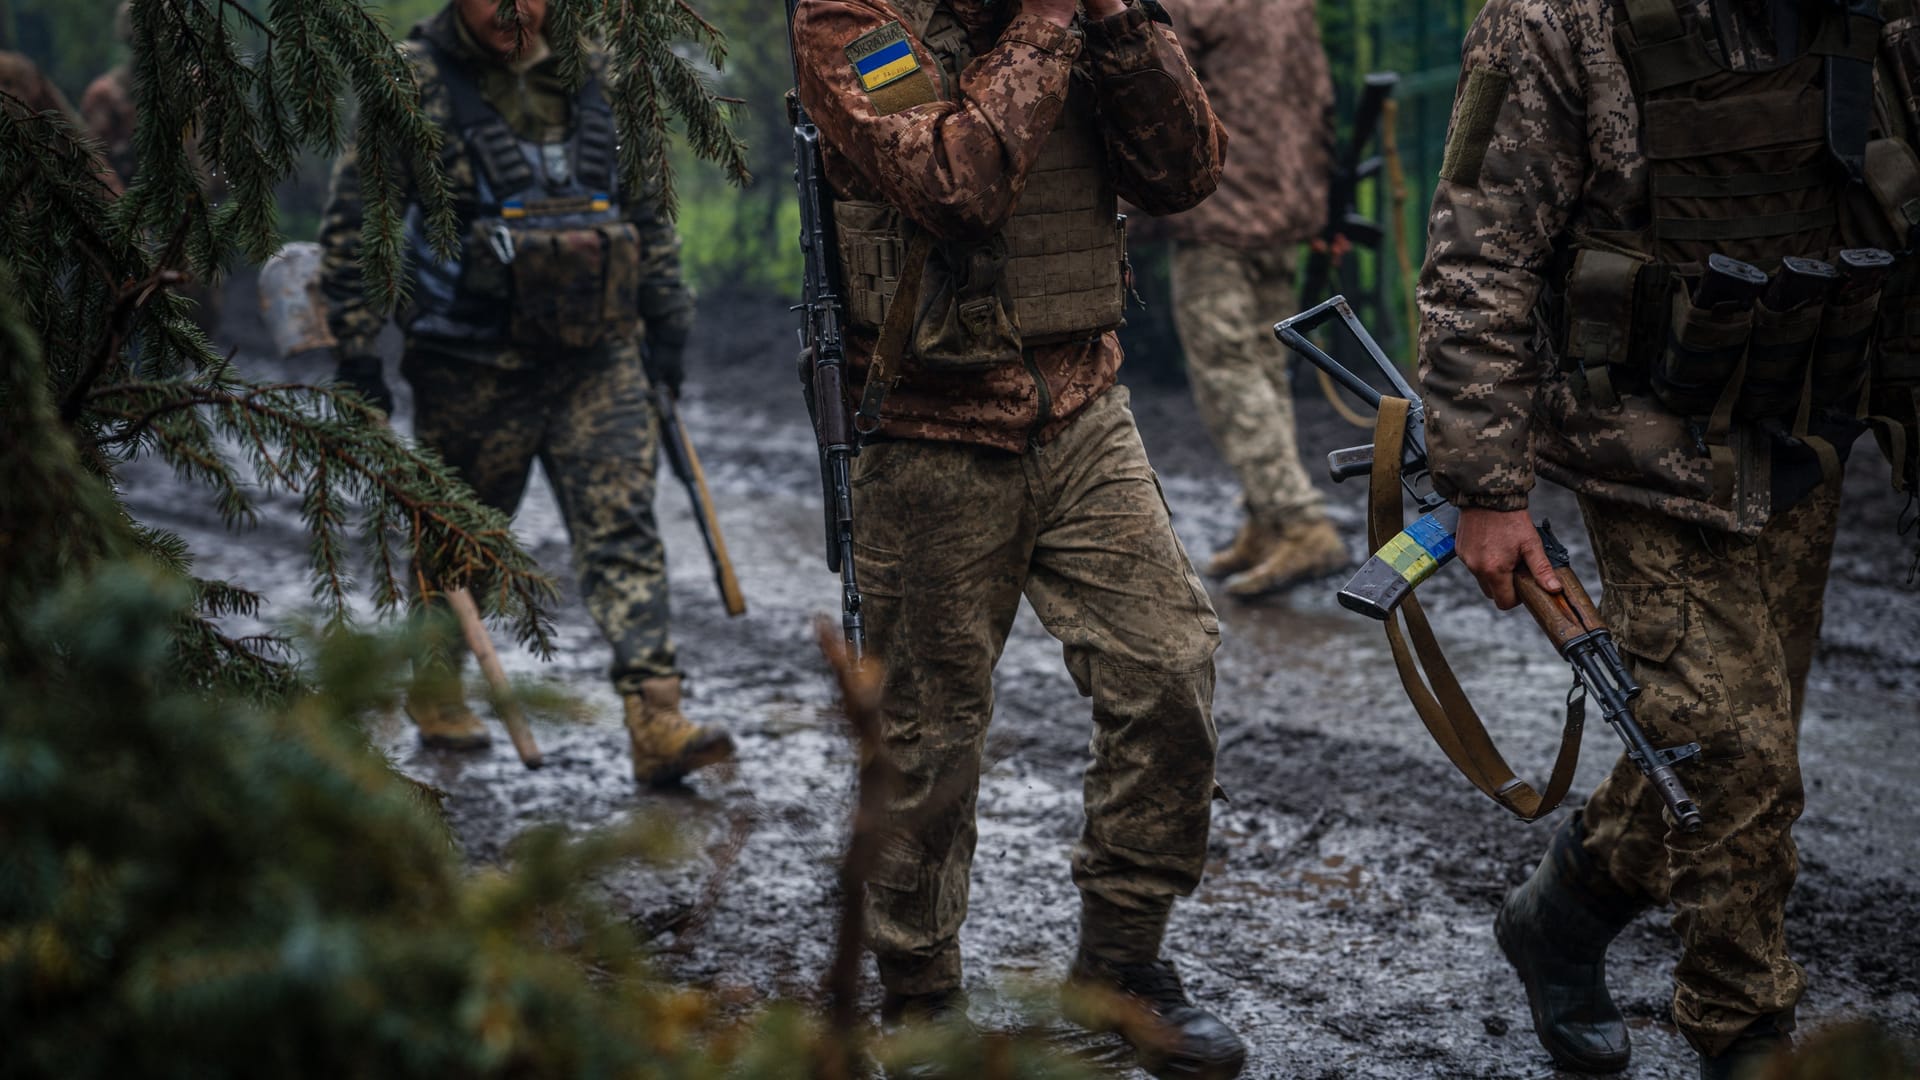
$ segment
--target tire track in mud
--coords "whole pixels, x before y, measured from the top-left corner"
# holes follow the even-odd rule
[[[1206,882],[1175,914],[1168,944],[1196,998],[1221,1011],[1254,1045],[1250,1077],[1536,1077],[1554,1074],[1531,1034],[1522,993],[1491,943],[1491,916],[1505,890],[1529,873],[1548,831],[1511,821],[1451,771],[1406,707],[1377,629],[1337,608],[1327,587],[1309,587],[1258,606],[1216,599],[1224,622],[1216,705],[1222,786]],[[684,499],[673,489],[658,498],[692,713],[734,726],[742,761],[669,795],[639,792],[630,780],[617,702],[602,680],[603,650],[567,576],[564,531],[544,485],[534,485],[516,526],[563,586],[559,653],[549,665],[513,651],[509,669],[575,695],[591,720],[534,719],[549,767],[527,773],[503,743],[474,758],[420,751],[396,717],[376,725],[376,737],[403,767],[449,791],[449,815],[469,858],[499,861],[522,828],[556,820],[578,828],[664,814],[685,838],[683,859],[610,873],[600,886],[649,942],[665,975],[718,991],[745,1010],[776,995],[813,999],[828,956],[854,759],[812,639],[811,620],[838,602],[824,563],[812,446],[791,371],[791,327],[782,305],[707,298],[685,406],[752,609],[744,620],[721,614]],[[1799,829],[1803,872],[1789,911],[1795,950],[1811,975],[1803,1026],[1868,1014],[1920,1038],[1920,899],[1915,832],[1903,819],[1920,774],[1913,723],[1920,686],[1920,589],[1899,584],[1906,558],[1889,525],[1898,509],[1866,447],[1855,462],[1804,735],[1810,807]],[[988,741],[970,919],[963,934],[976,1019],[991,1025],[1025,1024],[1070,960],[1078,912],[1066,862],[1081,825],[1079,790],[1091,722],[1051,639],[1023,607],[995,681],[999,712]],[[1525,621],[1491,611],[1463,572],[1451,571],[1425,588],[1464,678],[1523,774],[1544,767],[1556,743],[1568,673]],[[235,541],[183,504],[165,471],[142,465],[128,473],[137,503],[188,535],[206,572],[264,587],[282,616],[306,603],[297,519],[287,507],[267,506],[262,529]],[[1138,387],[1134,408],[1190,551],[1205,552],[1233,531],[1232,489],[1180,390]],[[1635,1077],[1691,1076],[1692,1056],[1667,1021],[1668,971],[1678,943],[1660,918],[1646,915],[1624,932],[1612,955],[1612,986],[1635,1026]],[[1301,404],[1302,444],[1313,456],[1360,439],[1311,394]],[[1592,575],[1576,508],[1563,492],[1541,491],[1538,503]],[[1574,798],[1591,789],[1618,753],[1613,734],[1592,725]],[[1124,1052],[1040,1017],[1043,1035],[1124,1073]],[[1357,550],[1361,491],[1335,489],[1335,517]],[[255,360],[255,374],[315,374]]]

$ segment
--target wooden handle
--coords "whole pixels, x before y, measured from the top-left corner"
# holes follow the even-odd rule
[[[679,427],[681,445],[695,485],[699,493],[695,511],[703,515],[712,546],[711,551],[718,586],[725,609],[730,616],[740,616],[746,612],[746,603],[732,564],[708,488],[703,468],[690,438],[683,425]]]
[[[1572,641],[1596,630],[1604,629],[1605,625],[1586,591],[1569,567],[1560,567],[1554,572],[1562,586],[1562,593],[1549,593],[1525,568],[1515,572],[1515,587],[1524,605],[1559,652],[1563,654]]]
[[[458,619],[464,639],[476,658],[489,686],[492,705],[506,727],[516,751],[527,768],[536,769],[543,764],[542,755],[535,742],[509,682],[501,661],[469,590],[463,587],[449,590],[445,598]]]

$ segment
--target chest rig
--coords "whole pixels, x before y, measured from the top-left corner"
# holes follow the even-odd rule
[[[1843,448],[1865,428],[1870,380],[1886,351],[1875,348],[1889,312],[1904,312],[1911,293],[1911,216],[1883,197],[1891,189],[1919,191],[1911,150],[1897,139],[1871,139],[1875,100],[1874,67],[1884,27],[1872,0],[1824,11],[1801,55],[1770,67],[1738,71],[1715,56],[1704,21],[1683,16],[1673,0],[1623,0],[1615,37],[1639,106],[1648,195],[1646,220],[1637,229],[1585,231],[1561,261],[1563,289],[1547,291],[1544,314],[1576,392],[1593,407],[1613,409],[1623,393],[1650,392],[1669,411],[1690,418],[1698,449],[1712,457],[1716,502],[1730,501],[1738,468],[1729,433],[1742,423],[1763,431],[1786,456],[1800,452],[1818,463],[1813,480],[1836,473]],[[1796,294],[1781,279],[1807,266],[1856,263],[1868,248],[1878,257],[1877,269]],[[1902,255],[1890,273],[1883,245]],[[1749,276],[1735,280],[1722,272],[1731,264]]]
[[[408,235],[412,280],[411,309],[404,318],[408,333],[467,341],[507,342],[528,347],[586,348],[632,335],[638,330],[637,299],[641,257],[638,229],[623,219],[618,179],[614,121],[597,76],[591,76],[573,101],[570,134],[565,138],[545,143],[520,137],[483,95],[477,81],[462,62],[430,39],[426,40],[450,106],[453,143],[465,149],[475,180],[471,196],[458,204],[460,243],[451,260],[438,257],[429,243],[418,205],[409,210]]]
[[[921,368],[961,369],[1017,361],[1025,347],[1087,340],[1122,325],[1127,247],[1114,184],[1097,121],[1091,75],[1076,65],[1064,111],[1031,170],[1012,217],[997,234],[982,241],[932,242],[914,302],[919,305],[905,354]],[[835,222],[851,322],[866,329],[880,328],[908,270],[915,228],[898,209],[884,203],[836,199]],[[942,67],[941,92],[951,101],[961,73],[974,58],[968,32],[941,0],[893,0],[910,31],[936,55]]]

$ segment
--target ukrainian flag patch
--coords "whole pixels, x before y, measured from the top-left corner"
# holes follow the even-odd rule
[[[527,216],[527,209],[523,200],[516,198],[504,201],[501,205],[501,216],[506,219],[519,219]]]
[[[870,93],[921,70],[905,29],[898,21],[893,21],[863,36],[847,47],[846,53],[854,68],[864,90]]]

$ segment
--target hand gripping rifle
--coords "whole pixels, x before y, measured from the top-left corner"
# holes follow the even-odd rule
[[[787,97],[789,117],[792,124],[801,227],[800,240],[805,265],[802,302],[794,309],[802,313],[798,367],[807,406],[816,433],[823,489],[827,565],[842,577],[842,631],[856,663],[865,657],[862,600],[854,565],[851,463],[861,448],[846,383],[846,358],[843,334],[844,312],[833,222],[831,194],[824,173],[818,132],[798,99],[798,63],[793,55],[795,88]],[[796,0],[787,0],[788,40],[791,51]]]
[[[1703,817],[1672,768],[1674,764],[1701,752],[1698,744],[1656,750],[1634,718],[1631,704],[1641,691],[1597,609],[1569,567],[1569,554],[1544,521],[1536,527],[1564,591],[1549,593],[1523,566],[1515,571],[1515,586],[1525,606],[1574,673],[1560,750],[1543,794],[1518,779],[1493,744],[1444,657],[1413,591],[1454,558],[1459,511],[1434,491],[1428,467],[1423,404],[1342,297],[1337,296],[1274,326],[1280,340],[1378,411],[1374,444],[1331,452],[1328,466],[1334,481],[1370,475],[1369,543],[1375,553],[1338,594],[1342,606],[1383,622],[1403,684],[1421,718],[1450,760],[1482,791],[1527,821],[1554,810],[1566,793],[1576,769],[1586,696],[1597,698],[1604,718],[1625,743],[1627,755],[1650,781],[1683,832],[1699,830]],[[1329,323],[1345,327],[1399,396],[1385,396],[1306,337]],[[1401,490],[1416,502],[1421,516],[1402,529]]]

